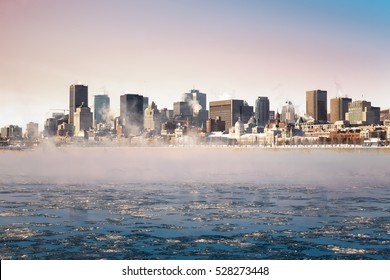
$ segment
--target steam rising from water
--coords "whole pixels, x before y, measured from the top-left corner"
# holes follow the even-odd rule
[[[215,148],[172,148],[54,148],[35,151],[0,153],[0,231],[0,259],[309,259],[390,259],[389,181],[390,173],[387,169],[390,154],[384,150],[298,150]]]
[[[277,184],[290,185],[304,184],[309,185],[314,184],[330,187],[345,186],[386,185],[390,180],[390,173],[387,166],[390,161],[390,154],[384,150],[289,150],[218,148],[206,147],[202,148],[186,147],[175,148],[171,147],[145,148],[134,147],[104,148],[53,148],[27,152],[8,152],[0,154],[0,183],[8,183],[12,181],[34,183],[85,183],[89,184],[132,183],[226,183],[249,184]]]

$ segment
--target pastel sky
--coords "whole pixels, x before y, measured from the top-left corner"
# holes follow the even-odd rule
[[[80,82],[89,86],[89,98],[92,105],[93,95],[105,92],[110,95],[113,110],[119,112],[119,96],[126,92],[142,94],[155,102],[159,108],[173,108],[173,102],[181,99],[181,95],[194,87],[207,94],[207,101],[232,98],[247,100],[253,106],[257,96],[269,96],[272,110],[280,109],[286,100],[291,100],[302,114],[305,110],[305,90],[323,89],[328,91],[328,99],[335,96],[346,95],[356,100],[363,98],[384,109],[390,106],[390,1],[334,0],[271,0],[267,1],[237,0],[14,0],[0,0],[0,126],[16,124],[24,128],[29,121],[39,122],[41,130],[45,118],[50,116],[54,109],[69,109],[69,84]]]

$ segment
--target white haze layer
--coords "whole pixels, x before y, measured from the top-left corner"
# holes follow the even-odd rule
[[[170,147],[142,148],[138,147],[98,148],[54,148],[20,152],[6,152],[0,153],[0,183],[4,185],[16,183],[21,184],[116,184],[148,183],[179,184],[187,183],[206,184],[251,184],[258,185],[271,184],[321,186],[332,187],[385,186],[390,185],[390,171],[388,167],[390,160],[390,153],[385,150],[376,149],[342,150],[327,150],[306,149],[288,150],[252,148],[244,149],[233,148],[191,147]]]

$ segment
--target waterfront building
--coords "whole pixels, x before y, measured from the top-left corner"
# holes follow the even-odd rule
[[[268,97],[258,97],[255,102],[255,117],[258,125],[265,127],[269,122],[270,118],[270,113],[269,106],[270,106]]]
[[[306,114],[313,118],[315,122],[326,123],[327,121],[327,91],[321,90],[314,90],[310,91],[306,91]]]
[[[352,98],[342,97],[338,97],[330,99],[330,122],[333,123],[338,122],[336,121],[341,121],[345,120],[345,115],[348,111],[348,104],[352,102]]]
[[[371,102],[369,102],[364,100],[360,100],[358,101],[354,101],[350,103],[349,102],[348,111],[346,114],[346,120],[347,120],[352,124],[363,124],[367,125],[376,124],[380,124],[380,108],[371,106]]]
[[[23,137],[22,128],[16,125],[10,125],[2,128],[1,129],[1,138],[4,138],[12,140],[21,140]]]
[[[226,127],[225,121],[222,121],[220,117],[218,116],[214,119],[208,119],[206,122],[206,132],[209,133],[219,131],[225,131]]]

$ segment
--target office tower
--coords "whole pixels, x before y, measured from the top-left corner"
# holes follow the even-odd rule
[[[354,101],[348,104],[348,111],[346,114],[346,120],[350,122],[352,124],[364,124],[368,125],[375,124],[379,124],[380,122],[380,108],[371,106],[371,102],[369,102],[364,100],[362,101]]]
[[[142,132],[143,128],[144,115],[143,106],[143,96],[136,94],[125,94],[120,96],[120,123],[122,126],[124,136],[137,135]]]
[[[338,97],[330,99],[330,121],[331,123],[335,123],[337,121],[341,121],[345,120],[345,115],[348,111],[348,104],[353,100],[350,98],[341,97]]]
[[[80,106],[76,108],[76,112],[74,114],[74,136],[80,136],[84,137],[85,133],[83,132],[90,130],[93,126],[93,115],[90,108],[86,106]]]
[[[153,131],[157,133],[160,133],[161,129],[161,115],[159,110],[154,102],[153,102],[145,109],[144,114],[144,129],[148,131]]]
[[[291,101],[286,101],[285,105],[282,108],[281,121],[286,123],[287,124],[294,124],[295,122],[295,109]]]
[[[311,116],[316,122],[325,123],[327,122],[327,91],[319,90],[313,90],[311,91],[307,91],[306,94],[306,111],[307,115]]]
[[[81,106],[86,107],[88,107],[88,86],[78,84],[74,84],[70,86],[70,96],[69,117],[69,124],[74,125],[74,112],[75,114],[77,108]]]
[[[220,120],[225,122],[225,129],[226,131],[232,127],[237,121],[240,117],[243,123],[246,123],[253,114],[253,106],[249,106],[242,100],[224,100],[222,101],[211,101],[209,104],[209,111],[210,119],[214,120],[218,117],[220,117]]]
[[[149,98],[144,96],[143,97],[143,110],[144,112],[147,107],[148,109],[149,103]]]
[[[174,116],[175,117],[179,116],[183,118],[191,118],[191,120],[193,116],[193,112],[192,108],[188,102],[182,101],[177,101],[179,102],[174,102],[173,106]]]
[[[104,94],[102,95],[95,95],[94,98],[94,122],[95,128],[99,123],[106,124],[107,122],[109,117],[110,107],[110,99],[108,95]]]
[[[62,113],[53,113],[51,118],[47,118],[45,121],[44,126],[44,136],[47,137],[51,137],[57,135],[58,129],[58,125],[61,119],[64,119],[66,116]],[[70,113],[67,120],[67,122],[72,127],[71,129],[73,132],[73,125],[71,125],[70,124],[69,119]]]
[[[269,107],[269,101],[268,97],[258,97],[255,102],[255,117],[258,125],[265,127],[268,124],[269,120],[269,112],[270,114]]]
[[[193,95],[192,96],[193,101],[196,101],[201,107],[198,109],[206,110],[207,101],[206,94],[204,93],[202,93],[198,90],[194,89],[189,92]]]

